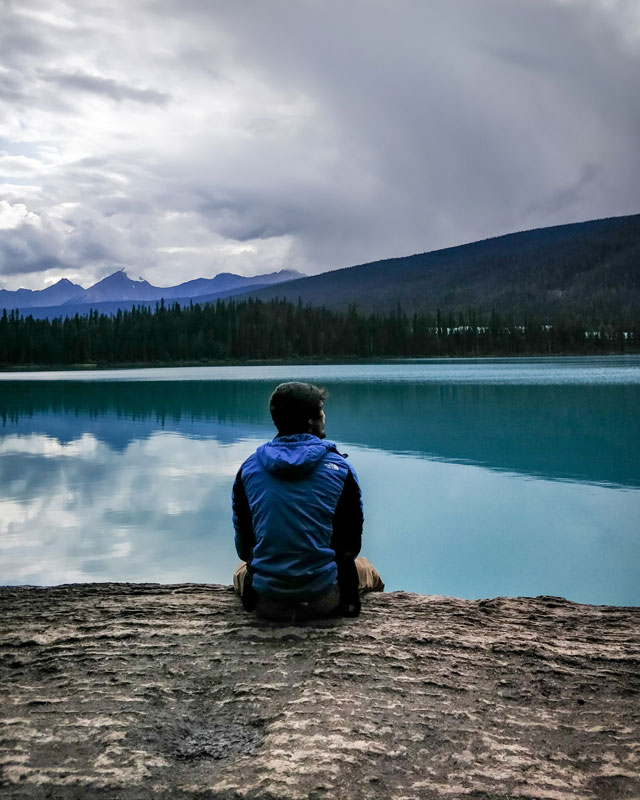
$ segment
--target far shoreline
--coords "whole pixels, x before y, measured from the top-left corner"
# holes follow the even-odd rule
[[[509,360],[575,358],[580,359],[636,356],[640,355],[640,348],[623,352],[615,351],[591,353],[577,352],[550,353],[546,352],[505,354],[497,353],[492,354],[413,356],[365,357],[304,357],[292,359],[232,359],[218,360],[105,363],[92,362],[71,364],[56,364],[0,365],[0,374],[7,373],[55,372],[66,371],[71,372],[92,370],[98,372],[111,370],[164,369],[170,368],[213,367],[295,366],[324,365],[335,364],[346,365],[403,363],[418,361],[481,361],[495,359]]]

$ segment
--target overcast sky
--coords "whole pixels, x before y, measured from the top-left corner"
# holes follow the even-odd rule
[[[65,276],[86,286],[119,268],[161,286],[227,271],[249,275],[290,267],[312,273],[392,256],[421,252],[524,229],[640,211],[640,4],[635,0],[74,0],[0,0],[0,288],[41,288]]]

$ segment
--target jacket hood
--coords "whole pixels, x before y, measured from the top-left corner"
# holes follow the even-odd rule
[[[321,439],[311,434],[296,434],[288,436],[281,436],[259,447],[256,453],[260,464],[271,474],[275,477],[286,480],[296,480],[308,474],[315,469],[329,450],[336,450],[335,443]]]

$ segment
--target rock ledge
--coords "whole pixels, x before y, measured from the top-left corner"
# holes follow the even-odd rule
[[[230,588],[210,585],[90,584],[48,588],[0,587],[1,791],[3,798],[119,798],[204,799],[233,798],[439,798],[579,800],[640,797],[640,608],[586,607],[550,597],[472,601],[398,593],[366,597],[361,617],[283,627],[260,622],[242,611]]]

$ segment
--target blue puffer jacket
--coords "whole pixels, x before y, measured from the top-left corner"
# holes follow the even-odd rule
[[[331,547],[334,516],[346,482],[355,483],[359,505],[359,490],[355,473],[333,443],[309,434],[296,434],[289,436],[280,436],[262,446],[244,462],[238,474],[234,488],[234,520],[236,548],[240,557],[250,561],[254,589],[261,595],[283,599],[300,600],[319,595],[327,591],[337,580],[336,552]],[[247,541],[250,536],[253,552],[247,552]]]

